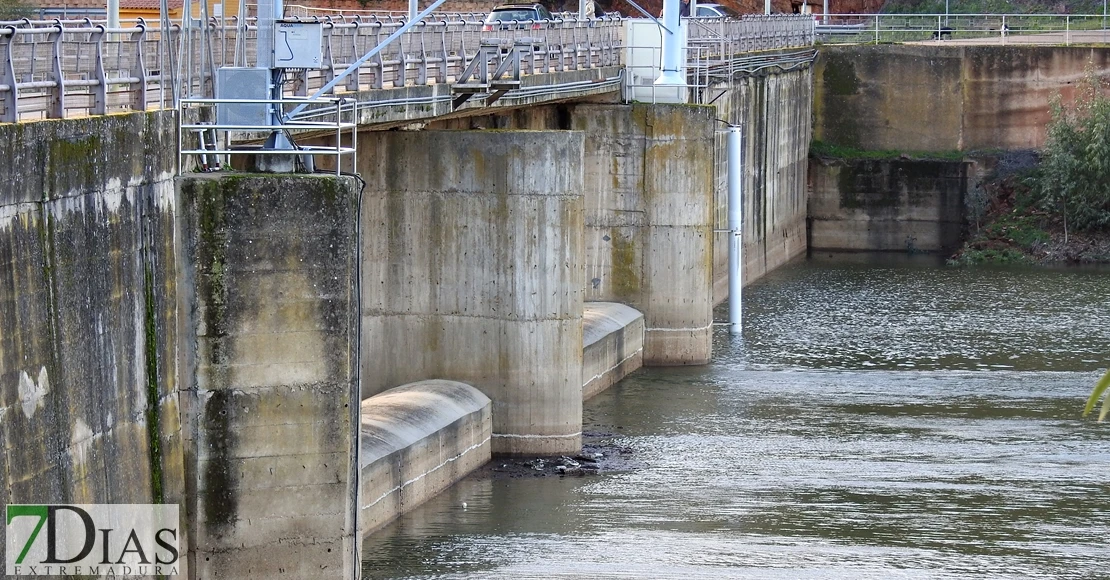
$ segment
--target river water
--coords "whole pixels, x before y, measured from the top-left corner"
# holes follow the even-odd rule
[[[365,541],[363,574],[370,578],[849,578],[1110,578],[1110,425],[1079,419],[1081,408],[1100,369],[1110,364],[1110,271],[955,269],[928,262],[879,263],[858,257],[799,261],[746,288],[743,339],[734,339],[718,327],[713,364],[699,368],[643,369],[585,404],[585,427],[633,449],[638,469],[590,477],[502,479],[473,476]]]

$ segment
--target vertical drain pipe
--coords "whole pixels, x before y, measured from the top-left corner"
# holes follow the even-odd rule
[[[742,331],[742,292],[743,282],[742,271],[743,267],[742,248],[742,183],[743,171],[741,163],[742,157],[742,138],[741,127],[729,125],[726,144],[727,155],[728,191],[727,203],[729,243],[728,247],[729,313],[729,332],[733,335],[740,335]]]

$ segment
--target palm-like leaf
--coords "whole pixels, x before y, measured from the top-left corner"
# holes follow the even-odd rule
[[[1110,390],[1110,368],[1099,381],[1092,392],[1086,404],[1083,414],[1086,417],[1094,408],[1099,399]],[[1103,403],[1098,420],[1103,421],[1110,411],[1110,395],[1107,395]]]

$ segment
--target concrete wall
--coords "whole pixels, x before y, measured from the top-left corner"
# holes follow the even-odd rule
[[[582,399],[586,400],[608,388],[642,366],[644,337],[643,314],[630,307],[618,303],[591,302],[586,303],[583,316],[583,340]]]
[[[822,46],[815,73],[814,102],[816,140],[867,150],[934,151],[1037,148],[1043,145],[1051,98],[1059,91],[1069,100],[1089,63],[1105,78],[1110,76],[1110,49],[1083,47],[979,46],[947,47],[899,45],[865,46]]]
[[[0,300],[0,503],[116,503],[183,502],[184,482],[176,361],[179,344],[174,333],[177,284],[173,240],[174,201],[172,185],[176,124],[171,113],[162,112],[0,126]],[[0,558],[4,557],[4,532],[0,532]]]
[[[182,370],[189,391],[186,428],[192,439],[188,457],[193,570],[196,578],[351,578],[358,572],[360,555],[357,525],[359,396],[357,382],[357,189],[353,179],[330,176],[242,176],[196,175],[179,179],[182,344],[190,346]]]
[[[493,400],[493,453],[552,454],[576,452],[581,447],[582,281],[582,135],[570,132],[532,131],[423,131],[365,133],[359,137],[358,167],[367,184],[362,212],[363,251],[362,376],[364,398],[398,385],[431,378],[448,378],[474,385]]]
[[[644,313],[645,331],[643,362],[647,365],[705,364],[710,359],[712,311],[712,226],[715,108],[698,106],[633,104],[629,105],[577,105],[572,111],[572,127],[585,133],[586,258],[585,291],[586,300],[624,303]]]
[[[362,504],[360,512],[360,528],[363,535],[371,533],[402,514],[412,510],[491,459],[492,409],[490,399],[473,387],[453,381],[433,380],[413,383],[388,390],[362,402],[360,463]]]
[[[811,226],[809,238],[811,248],[821,250],[924,252],[949,251],[959,245],[965,224],[965,200],[972,176],[969,172],[969,164],[962,161],[857,160],[853,161],[813,159],[810,166],[811,192],[809,207]]]
[[[717,101],[720,118],[742,127],[743,255],[743,274],[746,285],[806,252],[807,180],[808,153],[812,132],[812,68],[805,67],[790,71],[764,75],[739,77],[723,88],[725,92]],[[716,142],[714,227],[722,231],[728,227],[727,211],[728,169],[725,135],[719,133]],[[714,303],[720,303],[728,297],[728,233],[717,232],[714,242]]]

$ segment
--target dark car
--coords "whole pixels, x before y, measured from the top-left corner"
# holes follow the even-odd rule
[[[494,7],[484,22],[483,31],[517,29],[528,26],[533,29],[543,28],[554,19],[549,10],[540,4],[507,4]]]

